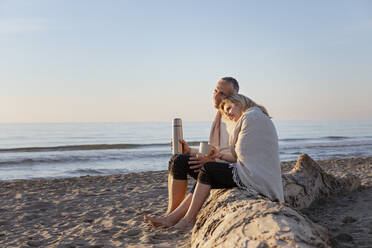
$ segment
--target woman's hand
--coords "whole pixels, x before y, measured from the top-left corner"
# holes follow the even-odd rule
[[[209,153],[207,156],[212,159],[215,159],[220,157],[221,155],[221,154],[217,148],[213,146],[212,145]]]
[[[218,159],[223,160],[227,162],[234,163],[237,161],[236,157],[235,157],[231,154],[226,153],[222,154],[218,149],[213,146],[212,145],[210,152],[207,156],[208,157],[213,160]]]
[[[186,155],[190,155],[191,151],[191,149],[188,144],[187,142],[182,139],[179,140],[182,146],[182,154]],[[173,142],[171,139],[171,150],[173,150]]]

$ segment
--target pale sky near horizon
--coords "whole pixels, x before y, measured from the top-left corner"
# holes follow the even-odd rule
[[[212,92],[219,78],[232,75],[239,81],[242,93],[265,106],[276,120],[297,120],[372,119],[372,1],[181,1],[113,1],[0,0],[0,123],[19,122],[110,122],[133,121],[168,121],[178,116],[186,120],[212,120],[215,112],[212,103]]]

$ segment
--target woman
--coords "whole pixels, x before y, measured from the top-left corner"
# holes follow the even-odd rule
[[[235,95],[221,102],[220,108],[222,112],[228,116],[228,118],[237,122],[233,133],[229,140],[232,147],[232,156],[237,159],[232,170],[235,183],[241,188],[249,190],[253,189],[257,192],[266,196],[272,200],[284,201],[281,173],[279,154],[278,137],[274,126],[270,118],[266,109],[262,106],[258,105],[246,96],[242,95]],[[223,157],[223,154],[218,154],[217,156]]]
[[[234,131],[230,137],[230,142],[232,153],[220,153],[216,148],[212,147],[210,157],[226,161],[229,163],[209,162],[203,165],[198,175],[196,187],[189,207],[186,213],[177,220],[176,228],[183,229],[194,225],[198,213],[201,207],[208,196],[211,188],[224,188],[239,187],[254,194],[261,194],[275,201],[284,201],[278,146],[278,140],[275,128],[265,108],[257,104],[244,95],[236,94],[224,99],[219,106],[219,110],[227,117],[236,123]]]

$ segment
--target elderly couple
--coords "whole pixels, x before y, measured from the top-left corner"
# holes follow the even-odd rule
[[[173,155],[169,163],[168,189],[169,195],[168,210],[161,216],[153,216],[145,215],[144,220],[156,226],[174,227],[182,230],[194,225],[198,212],[207,198],[212,188],[228,188],[237,187],[255,194],[260,194],[274,201],[284,201],[279,155],[277,133],[266,109],[245,96],[238,93],[239,87],[238,81],[231,77],[224,77],[218,81],[213,96],[214,107],[218,109],[217,114],[212,126],[209,142],[212,146],[211,152],[206,156],[197,153],[194,149],[190,149],[186,141],[181,140],[183,147],[183,155]],[[187,174],[198,181],[187,195]]]

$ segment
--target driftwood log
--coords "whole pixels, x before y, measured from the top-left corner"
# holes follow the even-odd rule
[[[191,241],[192,247],[236,247],[330,247],[330,242],[327,231],[324,227],[314,223],[296,210],[307,207],[316,200],[331,194],[355,190],[360,184],[359,178],[352,176],[337,178],[324,172],[319,165],[306,154],[300,156],[294,168],[282,176],[285,199],[285,203],[273,202],[264,197],[250,194],[237,188],[231,189],[213,190],[197,218],[197,222],[193,228]]]

